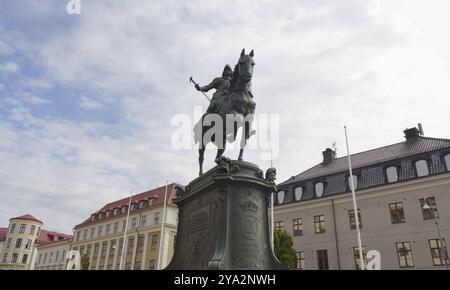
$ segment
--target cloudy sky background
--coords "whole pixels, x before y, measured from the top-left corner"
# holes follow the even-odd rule
[[[219,75],[225,63],[235,66],[242,47],[255,50],[255,68],[253,88],[258,113],[278,114],[280,122],[279,156],[274,160],[280,182],[320,162],[322,150],[336,142],[339,156],[345,155],[344,124],[349,127],[351,152],[357,152],[402,141],[404,128],[423,123],[426,136],[449,138],[450,110],[450,43],[447,29],[450,25],[448,1],[355,0],[251,1],[104,1],[82,0],[82,15],[66,14],[66,0],[4,0],[0,5],[0,226],[7,226],[9,217],[30,213],[43,220],[46,228],[70,233],[72,228],[106,203],[128,195],[164,185],[166,181],[185,184],[197,175],[197,150],[174,150],[170,143],[175,127],[171,126],[171,118],[180,112],[193,117],[194,106],[207,105],[203,98],[187,81],[192,74],[202,85]],[[261,159],[261,150],[247,150],[246,159],[267,169],[269,162]],[[207,151],[206,169],[211,168],[215,150]],[[235,151],[226,154],[234,159],[237,155]]]

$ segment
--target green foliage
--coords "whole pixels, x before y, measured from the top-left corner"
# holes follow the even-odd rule
[[[274,250],[276,256],[282,264],[291,269],[297,269],[297,259],[295,250],[293,248],[293,242],[292,238],[286,230],[281,231],[275,231],[274,238]]]
[[[81,270],[88,270],[90,265],[89,258],[87,255],[83,255],[81,258],[80,264],[81,264],[80,266]]]

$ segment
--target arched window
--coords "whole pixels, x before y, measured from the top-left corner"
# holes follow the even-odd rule
[[[398,172],[397,167],[393,166],[386,168],[386,174],[388,183],[393,183],[398,181]]]
[[[299,186],[300,187],[296,187],[294,191],[295,196],[295,200],[298,201],[302,198],[303,191],[303,187]]]
[[[427,162],[424,160],[418,160],[420,161],[416,161],[415,165],[418,178],[419,177],[421,177],[429,175],[429,171]]]
[[[444,158],[447,170],[448,171],[450,171],[450,154],[447,154]]]
[[[279,191],[277,195],[278,203],[278,204],[282,204],[284,200],[285,194],[285,192],[283,191]]]
[[[358,187],[358,179],[357,175],[353,175],[353,179],[354,189],[356,190]],[[349,189],[352,190],[351,187],[351,182],[350,175],[347,180],[348,186]]]
[[[324,186],[323,182],[319,182],[315,184],[315,189],[316,195],[317,197],[321,197],[323,194],[324,190]]]

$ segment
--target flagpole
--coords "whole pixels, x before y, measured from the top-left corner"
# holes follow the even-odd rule
[[[132,192],[130,193],[128,209],[127,214],[126,223],[124,232],[124,236],[123,240],[121,258],[119,268],[119,270],[122,270],[123,266],[123,261],[124,257],[126,240],[128,228],[130,211],[131,208]]]
[[[274,194],[272,191],[271,196],[271,211],[270,213],[271,217],[270,221],[272,222],[270,224],[271,228],[271,246],[273,252],[274,250],[274,220],[273,222],[274,217],[274,213],[273,209],[274,205]],[[270,167],[273,168],[273,164],[272,149],[270,152]]]
[[[163,209],[162,222],[160,236],[160,247],[158,255],[158,265],[157,269],[159,270],[161,269],[161,265],[162,253],[164,249],[164,241],[163,237],[164,233],[164,228],[166,216],[166,204],[168,188],[168,181],[166,181],[166,185],[164,199]]]
[[[344,126],[346,142],[348,163],[350,176],[350,182],[352,194],[353,207],[357,233],[357,239],[359,252],[360,262],[360,266],[361,270],[365,270],[364,261],[362,247],[361,237],[359,224],[359,220],[357,207],[355,190],[354,187],[354,183],[352,169],[348,140],[347,132],[347,128],[348,127]]]

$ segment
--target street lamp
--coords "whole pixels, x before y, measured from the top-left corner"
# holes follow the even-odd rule
[[[424,200],[423,210],[431,210],[434,219],[438,234],[439,240],[441,245],[440,247],[441,257],[444,259],[447,270],[449,270],[449,264],[447,250],[445,243],[444,245],[444,240],[442,239],[438,222],[438,219],[435,212],[435,209],[430,207],[428,203],[427,202],[427,197],[425,197]]]

